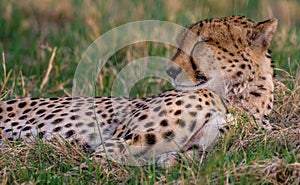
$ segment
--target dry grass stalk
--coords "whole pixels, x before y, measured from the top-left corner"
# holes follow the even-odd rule
[[[8,74],[7,75],[6,65],[5,54],[6,53],[2,52],[2,62],[3,72],[4,80],[3,78],[3,83],[0,89],[0,100],[5,98],[8,94],[9,93],[4,93],[4,89],[6,88],[6,85],[10,76],[12,72],[12,70],[9,70]]]
[[[40,87],[40,90],[41,92],[48,81],[49,79],[50,73],[53,67],[53,63],[55,58],[57,47],[55,47],[53,51],[50,59],[49,62],[47,70],[42,82],[42,83]]]

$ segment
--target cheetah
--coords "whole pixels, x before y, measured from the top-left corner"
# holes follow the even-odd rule
[[[154,96],[136,99],[120,97],[94,97],[28,98],[10,100],[0,102],[0,141],[5,139],[13,141],[20,140],[31,142],[37,137],[47,141],[59,136],[72,143],[76,143],[87,148],[93,153],[93,158],[102,163],[104,158],[125,164],[146,164],[150,161],[164,162],[169,154],[176,154],[182,151],[187,152],[195,150],[206,151],[222,133],[227,123],[228,107],[233,105],[249,111],[256,119],[266,122],[272,106],[273,94],[271,59],[268,49],[277,25],[277,20],[273,19],[257,23],[252,22],[244,17],[234,16],[230,17],[207,19],[194,24],[188,28],[189,32],[184,32],[179,40],[181,45],[168,67],[166,71],[171,78],[175,90],[169,90]]]
[[[273,76],[273,70],[269,47],[274,33],[276,30],[278,22],[276,18],[256,23],[242,16],[234,16],[230,17],[206,19],[190,26],[188,30],[194,33],[194,35],[188,34],[183,34],[181,41],[181,45],[168,67],[167,72],[172,79],[172,83],[175,88],[181,90],[210,89],[229,101],[229,106],[233,106],[247,111],[258,123],[262,123],[269,130],[271,126],[268,121],[273,105],[273,93],[274,89]]]

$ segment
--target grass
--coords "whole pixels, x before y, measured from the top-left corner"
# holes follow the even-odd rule
[[[9,148],[0,148],[0,184],[7,184],[91,184],[95,183],[106,184],[122,183],[127,184],[268,184],[298,184],[300,180],[300,152],[299,125],[300,121],[299,96],[300,80],[299,65],[300,57],[299,2],[290,0],[284,3],[280,1],[249,1],[245,0],[237,1],[218,1],[214,0],[192,1],[127,1],[87,1],[67,0],[63,1],[49,0],[42,3],[36,0],[30,0],[22,2],[15,0],[0,1],[0,50],[2,54],[0,69],[0,100],[29,96],[38,97],[46,97],[65,96],[71,94],[73,76],[77,65],[84,51],[97,37],[115,27],[132,21],[148,19],[155,19],[174,22],[183,25],[188,25],[204,18],[237,14],[244,15],[256,21],[266,19],[276,15],[279,19],[280,25],[272,44],[273,56],[277,70],[275,98],[275,106],[270,121],[280,127],[280,132],[273,132],[266,134],[248,124],[246,119],[241,117],[237,125],[231,128],[232,134],[218,141],[217,145],[200,161],[189,159],[184,161],[173,168],[165,169],[151,165],[144,168],[114,165],[111,169],[96,163],[89,159],[89,154],[84,153],[74,146],[58,142],[50,142],[44,143],[40,141],[35,144],[15,143]],[[129,46],[117,52],[101,72],[100,79],[97,85],[97,95],[109,95],[113,82],[115,74],[133,60],[149,55],[170,57],[173,50],[168,46],[155,43],[142,43]],[[161,79],[153,78],[146,78],[136,84],[130,93],[131,97],[142,97],[160,92],[171,87],[169,83]],[[89,169],[80,170],[80,166],[84,161]],[[48,65],[52,63],[52,69],[47,74]]]

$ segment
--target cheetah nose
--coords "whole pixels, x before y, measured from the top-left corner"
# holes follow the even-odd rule
[[[173,67],[169,67],[166,71],[169,76],[174,79],[175,79],[182,70],[181,68]]]

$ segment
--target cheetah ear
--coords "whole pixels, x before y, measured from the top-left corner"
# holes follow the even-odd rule
[[[253,25],[253,31],[251,36],[252,44],[253,46],[258,47],[263,49],[263,51],[268,49],[270,45],[272,38],[277,28],[278,22],[279,21],[275,18],[273,18],[268,20],[260,22],[259,22]]]

